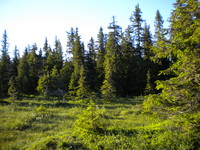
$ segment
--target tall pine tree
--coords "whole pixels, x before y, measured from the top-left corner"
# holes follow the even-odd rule
[[[29,77],[29,70],[28,59],[27,61],[28,57],[28,48],[26,48],[22,56],[19,60],[19,64],[17,68],[18,70],[17,82],[18,82],[19,91],[22,95],[22,93],[27,94],[29,94],[29,84],[30,86]]]
[[[8,38],[6,30],[5,30],[3,35],[2,44],[1,52],[2,54],[0,60],[0,95],[5,96],[7,95],[8,89],[8,83],[11,76],[11,64],[10,57],[8,53],[8,46],[9,48]]]
[[[170,64],[169,57],[170,59],[170,55],[166,55],[166,56],[161,58],[159,55],[160,54],[159,51],[162,51],[164,54],[166,50],[167,52],[167,44],[168,44],[166,36],[168,31],[164,28],[163,27],[164,20],[163,20],[161,15],[159,11],[160,10],[157,10],[154,24],[155,28],[154,40],[154,45],[153,49],[154,53],[153,60],[159,64],[157,67],[158,68],[158,72],[165,69],[169,68]],[[160,79],[164,80],[168,78],[168,76],[162,75],[160,75],[158,79]]]
[[[97,36],[97,44],[96,48],[97,52],[97,63],[96,61],[97,65],[96,63],[97,67],[98,81],[97,85],[98,83],[98,87],[101,87],[104,80],[105,74],[104,65],[106,50],[105,46],[106,47],[107,40],[106,38],[107,36],[103,33],[103,29],[102,26],[99,30],[99,32]]]
[[[174,75],[175,76],[165,81],[157,81],[157,89],[162,89],[162,93],[158,96],[159,95],[154,95],[149,97],[144,104],[147,108],[153,107],[160,105],[167,107],[174,107],[182,111],[194,111],[199,110],[200,106],[200,72],[199,73],[200,67],[200,51],[199,47],[200,39],[199,40],[200,34],[200,25],[199,4],[198,0],[177,0],[174,5],[176,9],[172,13],[170,21],[171,21],[171,43],[167,45],[166,52],[160,51],[158,55],[161,58],[166,57],[169,55],[173,55],[176,59],[171,67],[163,72],[167,74],[173,72]]]
[[[142,54],[141,43],[142,39],[141,39],[143,28],[142,29],[142,24],[144,20],[142,19],[142,15],[140,14],[142,14],[141,10],[139,6],[139,5],[138,3],[135,7],[135,11],[132,14],[130,18],[131,24],[132,22],[131,29],[133,31],[135,38],[134,36],[135,42],[135,46],[136,48],[135,55],[137,55],[141,56]]]
[[[88,44],[88,52],[86,53],[85,60],[85,65],[86,77],[87,75],[86,79],[89,85],[88,85],[90,89],[91,89],[95,92],[99,91],[98,90],[98,86],[97,82],[98,78],[97,79],[96,63],[96,58],[95,45],[94,40],[95,39],[91,38],[89,43]]]
[[[73,96],[76,96],[76,94],[78,87],[79,84],[78,83],[80,76],[80,69],[84,64],[84,56],[83,45],[81,44],[80,37],[78,33],[78,29],[77,27],[74,37],[73,36],[70,37],[72,41],[69,43],[68,43],[70,47],[69,47],[72,51],[72,55],[73,55],[72,59],[73,67],[74,68],[73,71],[70,81],[69,88],[69,94]],[[73,32],[70,34],[73,35]],[[72,39],[74,38],[74,42]]]
[[[108,100],[113,98],[117,96],[117,93],[119,89],[118,81],[118,77],[120,77],[117,75],[120,71],[121,70],[120,65],[121,57],[122,59],[121,52],[120,45],[119,45],[121,33],[121,28],[120,26],[116,24],[115,18],[113,16],[113,20],[112,22],[108,28],[109,29],[111,30],[108,35],[108,42],[106,45],[106,52],[107,52],[105,56],[105,77],[101,90],[103,97],[107,99]]]

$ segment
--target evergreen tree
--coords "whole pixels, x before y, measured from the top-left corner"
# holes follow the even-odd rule
[[[47,59],[51,51],[50,46],[49,48],[48,40],[49,39],[45,38],[45,42],[43,48],[43,50],[45,54],[44,53],[44,58]]]
[[[89,51],[88,52],[86,55],[85,60],[86,58],[85,63],[85,65],[86,79],[88,83],[89,88],[96,92],[97,92],[98,87],[96,86],[98,86],[97,82],[97,78],[96,63],[96,56],[95,47],[94,40],[95,39],[91,38],[89,43],[88,44]]]
[[[167,34],[167,30],[163,28],[163,26],[164,20],[163,20],[161,15],[158,9],[156,12],[155,22],[154,23],[155,29],[154,40],[155,38],[154,46],[157,47],[158,50],[158,47],[160,47],[159,49],[163,51],[163,53],[166,48],[165,45],[166,47],[166,42],[167,40],[165,35]],[[155,55],[157,53],[155,52],[154,51]],[[158,59],[158,61],[162,61],[160,60]],[[156,55],[157,56],[155,57],[160,57],[158,56]],[[159,63],[162,64],[162,62]],[[165,67],[164,69],[166,69]],[[154,50],[155,51],[156,49]]]
[[[28,79],[30,83],[29,88],[29,93],[31,94],[35,94],[37,85],[38,83],[39,78],[40,66],[38,57],[37,53],[37,49],[38,49],[36,44],[34,44],[30,50],[30,52],[27,57],[27,61],[29,68],[28,66],[29,70],[29,75],[28,73],[29,78]]]
[[[84,64],[84,60],[83,45],[81,44],[80,37],[78,34],[78,28],[76,29],[75,38],[74,36],[75,40],[74,43],[71,48],[72,48],[72,55],[73,53],[72,61],[74,70],[73,71],[70,82],[69,86],[70,94],[74,96],[76,95],[76,93],[78,86],[78,81],[80,77],[80,69],[83,65]]]
[[[139,5],[138,3],[135,7],[135,11],[133,13],[130,18],[130,20],[132,23],[132,24],[131,28],[135,36],[134,38],[135,40],[136,48],[135,55],[137,55],[141,56],[142,52],[141,51],[141,43],[142,39],[141,39],[143,28],[142,29],[142,24],[143,20],[141,15],[142,13],[140,7],[139,9]]]
[[[144,59],[144,57],[147,51],[147,49],[144,50],[143,46],[142,48],[144,41],[143,37],[144,31],[144,27],[143,29],[142,25],[144,21],[142,18],[142,13],[138,3],[135,7],[135,9],[132,14],[130,18],[131,23],[132,23],[130,27],[134,38],[134,43],[135,47],[133,53],[134,56],[132,62],[132,71],[133,75],[132,76],[131,87],[132,95],[140,95],[144,93],[144,91],[146,84],[146,75],[147,71],[146,66]]]
[[[131,96],[133,91],[134,86],[133,88],[134,71],[133,73],[134,67],[134,58],[133,54],[134,50],[133,43],[133,39],[131,35],[132,32],[130,26],[128,26],[128,27],[123,34],[121,42],[121,50],[123,55],[122,62],[123,69],[121,69],[121,74],[122,74],[121,78],[123,78],[119,81],[123,81],[119,84],[121,84],[122,90],[121,96]]]
[[[147,26],[146,22],[145,24],[142,36],[142,40],[143,54],[144,59],[150,61],[150,57],[152,56],[151,48],[153,44],[152,39],[151,33],[150,30],[150,26]]]
[[[71,31],[66,33],[68,34],[67,37],[68,38],[67,45],[67,53],[72,54],[73,52],[72,53],[73,49],[75,40],[75,37],[76,33],[73,28],[71,28]]]
[[[151,80],[152,80],[151,74],[150,71],[148,71],[147,76],[146,82],[146,86],[145,91],[144,90],[145,95],[152,94],[154,93],[155,86],[153,84]]]
[[[97,48],[97,60],[96,65],[97,65],[96,69],[97,67],[98,79],[98,87],[101,87],[104,80],[105,75],[104,64],[105,59],[106,49],[105,47],[107,42],[105,41],[107,41],[106,36],[103,32],[103,28],[101,27],[97,36],[97,45],[96,50]]]
[[[56,39],[58,38],[56,36],[55,43],[55,47],[54,51],[55,59],[54,57],[55,64],[54,64],[57,68],[59,70],[62,68],[63,64],[63,60],[62,53],[63,55],[62,50],[62,46],[60,40]]]
[[[177,0],[174,5],[176,9],[172,12],[171,21],[171,43],[167,45],[166,52],[160,51],[158,55],[161,58],[166,57],[172,54],[177,60],[171,65],[169,69],[165,70],[164,73],[169,73],[173,72],[175,76],[165,81],[157,81],[157,89],[162,89],[162,93],[158,96],[159,95],[151,96],[149,97],[144,104],[147,108],[151,108],[153,104],[155,108],[156,105],[163,105],[166,107],[175,107],[182,111],[193,111],[199,109],[200,99],[199,100],[200,95],[199,90],[200,92],[200,85],[199,87],[200,79],[199,80],[200,72],[199,74],[200,66],[200,52],[199,45],[200,41],[199,36],[200,38],[200,23],[199,8],[199,4],[198,0]]]
[[[117,75],[121,69],[120,65],[121,57],[121,51],[119,43],[120,42],[121,30],[120,26],[117,25],[114,17],[113,16],[113,21],[108,28],[111,30],[108,35],[108,42],[106,45],[106,50],[107,52],[105,56],[105,78],[103,84],[101,88],[101,91],[103,95],[103,97],[107,99],[108,100],[113,98],[117,96],[117,91],[119,86],[118,83],[117,85],[118,81]]]
[[[154,62],[158,63],[157,67],[157,71],[156,72],[158,73],[162,70],[169,68],[170,64],[170,54],[165,56],[166,57],[160,57],[160,52],[161,50],[164,54],[167,50],[168,46],[167,46],[169,42],[168,41],[166,37],[168,30],[163,28],[163,24],[164,22],[160,13],[159,10],[157,10],[154,24],[155,28],[154,40],[154,47],[153,45],[152,49],[154,53],[152,58],[154,61]],[[160,74],[158,78],[157,76],[157,80],[165,80],[169,78],[171,76],[167,75],[169,76],[162,74],[162,75]]]
[[[7,95],[8,89],[8,83],[11,76],[11,64],[10,57],[8,53],[8,46],[9,48],[8,38],[6,30],[5,30],[3,35],[2,44],[1,54],[2,53],[0,60],[0,95],[4,96]]]
[[[154,83],[158,78],[157,79],[158,73],[158,65],[152,61],[151,60],[152,57],[154,56],[152,51],[151,49],[153,45],[152,37],[151,34],[150,30],[150,26],[147,26],[146,22],[145,24],[142,36],[142,40],[143,54],[144,62],[143,64],[145,65],[143,69],[143,78],[147,80],[145,82],[146,87],[144,93],[145,94],[153,94],[154,92],[155,87],[155,83]]]
[[[49,96],[49,92],[50,94],[49,89],[49,88],[51,85],[50,74],[46,73],[48,74],[45,74],[39,78],[37,89],[38,92],[43,95],[48,96]]]
[[[19,90],[20,93],[29,94],[29,87],[30,83],[29,76],[29,67],[27,59],[28,59],[28,48],[26,48],[23,55],[22,56],[19,60],[19,64],[17,70],[18,68],[18,74],[17,79]]]
[[[19,49],[18,51],[17,46],[15,46],[14,53],[14,57],[12,61],[12,76],[13,76],[17,77],[18,73],[17,67],[19,64],[19,57],[20,59],[19,53]]]
[[[49,45],[48,57],[46,58],[45,65],[45,73],[50,73],[54,67],[56,64],[57,66],[56,59],[56,52],[54,50],[53,51]]]
[[[78,81],[78,85],[76,95],[78,96],[76,97],[81,99],[89,97],[91,94],[90,87],[89,87],[86,79],[86,75],[85,70],[83,64],[80,69],[80,77]]]
[[[45,72],[45,60],[44,62],[43,52],[41,48],[40,47],[39,54],[37,55],[38,59],[38,69],[39,73],[38,71],[38,77],[42,76]]]
[[[60,75],[57,68],[56,69],[56,65],[52,70],[50,74],[45,74],[41,77],[40,78],[38,82],[37,91],[41,94],[48,96],[60,96],[58,92],[60,92],[61,88],[60,90]]]
[[[43,47],[44,55],[43,61],[44,65],[44,72],[46,73],[50,73],[52,68],[53,68],[53,61],[52,63],[53,59],[52,57],[51,54],[52,56],[52,51],[50,45],[48,45],[48,41],[46,37],[45,39],[45,42]]]
[[[73,65],[71,61],[68,61],[64,62],[63,68],[60,70],[60,81],[61,79],[60,87],[64,92],[68,92],[68,89],[71,77],[73,70]]]
[[[9,87],[8,92],[9,96],[11,96],[13,101],[17,99],[19,95],[17,84],[16,77],[14,76],[12,76],[9,81],[9,85],[8,83]]]

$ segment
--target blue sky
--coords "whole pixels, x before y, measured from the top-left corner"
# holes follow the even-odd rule
[[[0,0],[0,34],[2,35],[5,29],[7,30],[10,46],[9,50],[11,55],[16,44],[22,53],[28,44],[31,45],[36,42],[39,48],[43,46],[46,37],[48,38],[49,44],[54,45],[54,40],[56,36],[61,40],[64,52],[66,49],[66,44],[67,36],[66,31],[70,31],[70,27],[78,27],[81,36],[83,41],[87,44],[91,36],[95,39],[99,30],[100,26],[102,26],[105,32],[108,32],[107,27],[112,20],[112,16],[116,16],[116,19],[123,30],[130,24],[129,18],[131,14],[134,10],[136,5],[139,4],[142,12],[142,18],[147,21],[148,25],[149,23],[153,32],[154,25],[154,21],[156,10],[159,9],[162,16],[165,22],[169,19],[171,11],[173,8],[172,4],[176,1],[174,0]],[[165,25],[166,27],[170,24],[167,23]]]

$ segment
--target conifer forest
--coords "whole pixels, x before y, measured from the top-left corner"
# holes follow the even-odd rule
[[[66,37],[67,45],[62,45],[61,41],[56,37],[53,46],[48,42],[48,38],[44,39],[43,47],[38,47],[37,43],[20,50],[15,45],[14,55],[10,57],[9,48],[9,34],[5,30],[1,37],[0,69],[0,150],[13,149],[68,149],[77,150],[81,149],[102,150],[132,149],[137,150],[198,150],[200,146],[200,8],[200,2],[196,0],[176,0],[169,20],[170,28],[164,28],[164,21],[158,9],[155,13],[154,30],[152,34],[150,27],[143,17],[139,4],[135,6],[130,17],[130,23],[124,32],[114,16],[108,26],[109,32],[105,34],[104,29],[100,27],[95,38],[91,37],[86,46],[82,40],[77,27],[72,27],[70,31],[66,31]]]

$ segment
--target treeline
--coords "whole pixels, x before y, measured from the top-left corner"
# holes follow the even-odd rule
[[[84,45],[79,34],[78,29],[71,28],[71,31],[67,32],[67,53],[70,57],[63,57],[63,49],[60,40],[56,38],[54,48],[50,47],[47,38],[42,49],[38,49],[36,44],[26,48],[22,56],[19,56],[19,50],[15,47],[13,60],[9,57],[8,50],[7,34],[5,30],[3,35],[2,46],[2,50],[0,62],[0,92],[1,96],[5,96],[9,95],[15,97],[25,94],[53,96],[73,96],[79,98],[84,98],[92,96],[102,97],[106,99],[111,99],[117,97],[129,97],[133,96],[151,94],[160,92],[159,88],[155,89],[155,81],[160,80],[166,80],[177,75],[178,74],[168,71],[171,73],[160,73],[161,70],[165,70],[175,65],[174,64],[179,58],[169,50],[171,40],[175,36],[173,29],[164,29],[163,24],[164,22],[159,11],[156,12],[155,19],[155,33],[152,35],[149,27],[142,17],[142,12],[138,5],[136,5],[134,10],[130,17],[130,24],[124,32],[117,23],[114,17],[108,28],[110,33],[106,34],[103,32],[103,28],[100,28],[97,37],[97,42],[92,37],[87,46]],[[173,25],[173,19],[171,21]]]
[[[51,96],[69,95],[81,98],[87,97],[93,95],[101,96],[105,98],[133,96],[147,94],[156,92],[154,82],[159,79],[165,79],[167,76],[158,76],[159,71],[169,67],[170,61],[168,58],[160,60],[160,64],[152,62],[150,57],[157,57],[151,50],[151,47],[157,45],[158,41],[167,39],[165,36],[166,32],[163,26],[163,20],[161,14],[157,10],[155,20],[155,33],[153,38],[149,27],[142,17],[142,12],[138,5],[137,5],[130,18],[131,23],[123,33],[120,26],[118,26],[114,17],[108,28],[110,30],[108,34],[103,33],[103,28],[100,28],[96,42],[92,37],[91,39],[86,47],[82,41],[77,28],[71,28],[71,31],[67,32],[67,54],[71,57],[63,57],[63,49],[60,41],[56,37],[55,41],[54,48],[51,48],[46,37],[44,45],[42,49],[38,49],[37,45],[35,44],[26,48],[22,56],[19,56],[19,50],[15,46],[14,57],[11,61],[8,51],[7,33],[5,31],[3,35],[2,45],[0,86],[1,91],[1,96],[25,94],[39,94]]]

